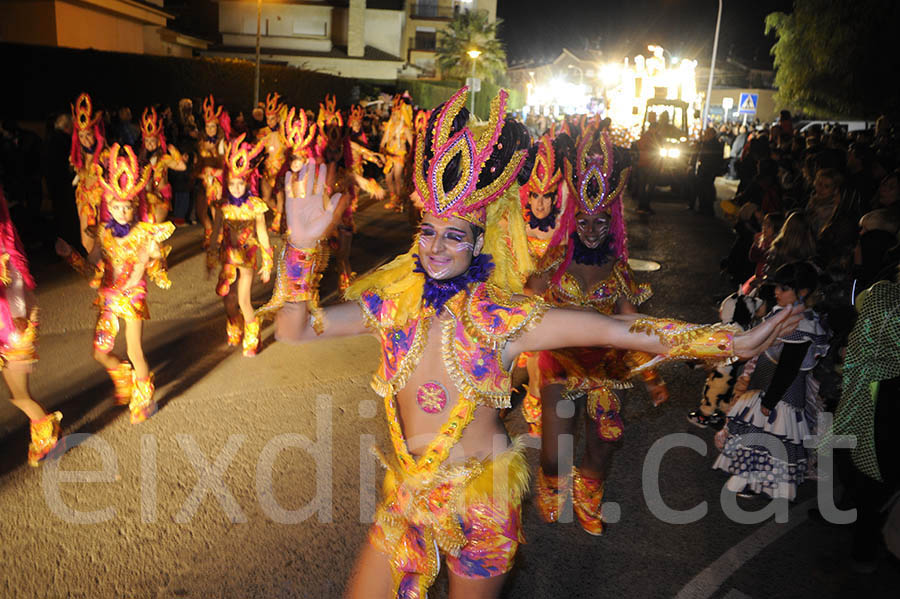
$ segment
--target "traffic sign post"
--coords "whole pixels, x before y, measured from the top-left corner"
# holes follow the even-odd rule
[[[758,103],[759,94],[745,93],[741,93],[738,108],[738,114],[745,115],[751,115],[756,114]]]

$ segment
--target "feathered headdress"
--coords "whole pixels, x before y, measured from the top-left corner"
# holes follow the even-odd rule
[[[315,136],[317,127],[315,123],[309,123],[307,116],[304,110],[297,111],[295,108],[291,108],[288,113],[287,117],[282,121],[282,132],[287,144],[291,149],[292,154],[296,156],[309,155],[310,151],[309,147],[312,143]],[[294,118],[296,112],[297,119]]]
[[[320,103],[319,114],[318,112],[317,122],[320,132],[324,132],[326,128],[331,125],[343,126],[343,118],[336,106],[336,97],[332,94],[326,94],[325,103]]]
[[[222,105],[216,108],[214,98],[211,93],[208,97],[203,99],[203,110],[204,120],[206,123],[215,122],[218,124],[219,117],[221,116],[223,109]]]
[[[277,116],[281,108],[281,106],[279,102],[280,96],[278,93],[269,93],[266,98],[265,109],[265,113],[266,117],[273,116]]]
[[[159,142],[159,146],[163,153],[167,151],[166,141],[161,120],[160,120],[154,107],[144,109],[141,118],[141,126],[142,140],[157,138]]]
[[[506,92],[502,90],[492,102],[490,119],[487,123],[468,125],[468,112],[465,108],[468,88],[461,88],[452,98],[432,112],[425,131],[417,138],[414,181],[428,211],[438,216],[457,216],[484,228],[484,252],[495,264],[487,282],[514,293],[521,293],[526,279],[533,269],[518,196],[510,187],[522,165],[530,140],[525,126],[506,117]],[[394,324],[399,326],[420,314],[425,276],[416,270],[417,238],[411,249],[390,263],[359,279],[344,293],[347,300],[357,299],[366,291],[373,290],[395,303]]]
[[[537,143],[534,163],[528,181],[521,188],[525,193],[532,192],[541,195],[555,193],[563,176],[562,164],[558,159],[553,143],[553,138],[545,134]]]
[[[91,97],[86,93],[82,93],[71,106],[73,122],[73,128],[70,152],[70,162],[77,169],[83,168],[82,148],[78,136],[80,131],[92,130],[95,138],[95,146],[92,159],[97,162],[103,143],[103,137],[101,129],[100,113],[93,114]]]
[[[595,144],[599,123],[591,121],[579,137],[576,148],[575,165],[566,162],[567,179],[579,209],[592,215],[601,212],[610,212],[612,204],[621,202],[631,168],[626,168],[620,173],[616,187],[612,189],[614,164],[613,151],[614,147],[606,130],[599,132],[599,154],[589,153]]]
[[[348,116],[348,125],[352,130],[361,129],[364,115],[364,110],[362,106],[358,105],[354,105],[349,109]]]
[[[622,198],[631,170],[631,166],[621,170],[617,182],[614,173],[614,147],[607,130],[598,131],[601,124],[596,118],[587,123],[577,141],[574,166],[566,160],[566,178],[570,194],[574,199],[575,211],[569,211],[564,226],[569,236],[575,233],[574,212],[580,211],[593,215],[604,213],[609,214],[610,222],[609,234],[612,239],[613,251],[617,258],[624,261],[628,259],[626,233],[622,202]],[[570,239],[567,256],[553,277],[553,282],[558,282],[570,263],[573,255],[573,243]],[[591,150],[596,146],[600,149],[598,154],[592,154]]]
[[[109,150],[104,176],[98,179],[104,191],[104,199],[108,202],[128,202],[135,203],[139,201],[141,194],[149,181],[150,169],[149,164],[142,169],[138,165],[138,159],[129,145],[121,146],[117,142]],[[120,155],[120,150],[124,150],[125,155]]]
[[[215,123],[219,128],[225,139],[231,138],[231,123],[229,113],[224,110],[222,106],[216,107],[213,95],[211,93],[208,97],[203,99],[203,116],[205,124]]]
[[[420,110],[415,116],[414,124],[415,132],[417,136],[425,132],[425,129],[430,118],[432,111],[430,110]]]
[[[468,126],[459,127],[459,120],[467,121],[468,115],[465,105],[468,95],[468,87],[463,87],[441,106],[435,109],[429,120],[425,133],[416,143],[414,184],[427,210],[439,217],[456,216],[483,227],[486,219],[485,208],[513,184],[528,150],[521,146],[523,138],[511,130],[522,125],[506,119],[507,92],[502,89],[492,101],[489,121],[477,138]],[[504,148],[504,140],[516,146]]]
[[[246,179],[256,172],[255,169],[254,159],[259,156],[265,146],[262,142],[255,144],[243,143],[247,133],[243,133],[226,145],[225,153],[225,163],[228,170],[228,177],[233,178]]]
[[[75,130],[87,130],[96,126],[100,118],[100,113],[93,114],[91,97],[86,93],[81,93],[77,99],[74,105],[70,105],[72,109],[73,123]]]

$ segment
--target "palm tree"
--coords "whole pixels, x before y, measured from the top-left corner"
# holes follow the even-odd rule
[[[506,54],[502,44],[497,37],[497,30],[501,20],[490,22],[486,11],[468,11],[460,13],[447,28],[438,32],[437,49],[437,62],[444,77],[463,79],[472,74],[472,61],[475,60],[475,75],[480,78],[498,82],[506,75]],[[468,52],[473,49],[481,52],[476,59],[469,58]]]

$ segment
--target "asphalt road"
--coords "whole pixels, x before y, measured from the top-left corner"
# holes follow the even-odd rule
[[[367,528],[380,472],[368,447],[388,447],[381,402],[367,386],[378,359],[376,341],[365,337],[334,340],[294,347],[271,343],[271,329],[264,330],[265,349],[251,360],[224,346],[224,318],[213,280],[204,279],[198,228],[185,228],[175,235],[171,291],[152,290],[145,348],[156,377],[161,411],[147,423],[131,427],[126,410],[112,405],[112,385],[90,355],[93,292],[63,265],[37,265],[42,319],[41,358],[34,376],[35,397],[64,411],[65,455],[32,470],[24,462],[27,439],[23,417],[0,401],[0,597],[292,597],[339,597]],[[662,367],[673,399],[655,409],[642,389],[631,391],[625,404],[626,433],[606,486],[607,515],[620,517],[601,538],[588,536],[574,523],[547,525],[540,521],[530,499],[523,508],[526,538],[503,597],[611,597],[746,598],[895,597],[900,579],[896,563],[882,554],[877,574],[860,576],[849,570],[849,530],[822,526],[807,520],[807,509],[814,505],[815,483],[805,484],[785,523],[738,524],[726,518],[718,497],[727,476],[709,469],[716,456],[711,432],[693,428],[684,417],[699,401],[704,374],[677,363]],[[661,270],[639,274],[657,293],[644,307],[644,312],[698,321],[716,320],[715,302],[732,290],[718,274],[718,264],[732,240],[726,224],[697,215],[661,197],[654,205],[657,215],[638,218],[628,209],[631,256],[660,262]],[[374,206],[362,212],[352,259],[360,273],[408,247],[411,232],[404,218]],[[650,497],[641,479],[652,465],[654,444],[668,440],[676,445],[658,462],[659,498]],[[665,523],[663,509],[686,510],[706,501],[706,515],[690,524]],[[513,435],[526,431],[517,411],[507,421]],[[446,574],[440,575],[431,597],[446,597]],[[742,509],[759,510],[766,502],[740,500]],[[261,304],[269,290],[259,286],[254,295]],[[325,294],[334,289],[333,275],[324,281]],[[537,450],[529,449],[529,459],[536,466]]]

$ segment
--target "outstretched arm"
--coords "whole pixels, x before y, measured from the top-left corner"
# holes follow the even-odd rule
[[[276,340],[289,343],[297,343],[317,338],[353,335],[366,333],[365,321],[360,307],[353,303],[345,303],[321,309],[317,308],[319,275],[317,265],[318,243],[329,228],[336,211],[342,203],[342,194],[333,194],[327,204],[323,204],[327,167],[309,162],[299,174],[305,177],[297,197],[293,192],[293,173],[288,172],[285,179],[285,195],[287,222],[289,229],[289,242],[286,247],[280,273],[284,278],[284,303],[276,315]]]
[[[675,324],[667,329],[662,321],[637,314],[623,314],[610,317],[593,312],[554,308],[548,310],[539,324],[508,344],[504,350],[504,363],[508,363],[521,352],[547,350],[571,347],[586,347],[607,346],[642,351],[656,354],[689,357],[685,352],[689,339],[694,338],[694,343],[708,343],[709,357],[728,357],[749,358],[763,351],[778,337],[794,329],[802,317],[800,309],[788,308],[780,311],[776,316],[745,332],[733,333],[721,327],[708,327],[667,321]]]

